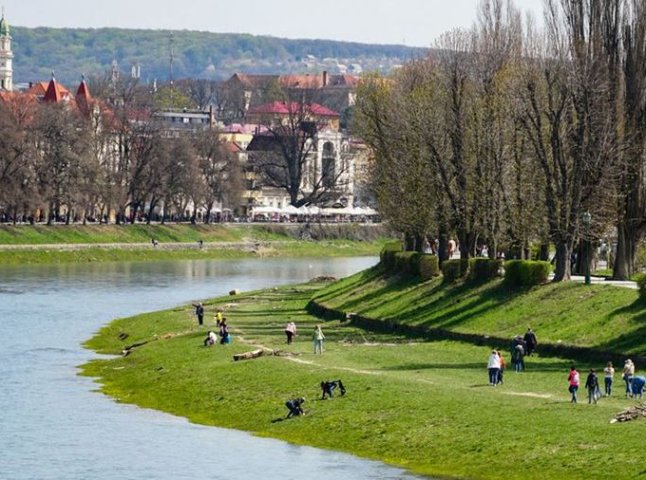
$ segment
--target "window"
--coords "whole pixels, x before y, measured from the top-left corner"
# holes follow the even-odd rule
[[[326,142],[323,147],[322,158],[322,181],[324,188],[332,188],[335,183],[335,156],[334,147],[331,142]]]

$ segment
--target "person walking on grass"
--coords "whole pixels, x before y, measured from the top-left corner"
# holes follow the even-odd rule
[[[572,396],[571,399],[571,403],[577,403],[577,392],[579,387],[580,379],[579,373],[574,365],[572,365],[568,377],[568,381],[569,387],[568,389]]]
[[[520,372],[524,370],[524,357],[525,353],[523,345],[521,343],[517,343],[513,348],[512,353],[512,363],[516,372]]]
[[[494,386],[494,388],[497,384],[499,379],[500,364],[501,366],[500,357],[495,349],[493,350],[489,357],[487,366],[489,375],[489,385]]]
[[[198,319],[198,323],[200,326],[203,325],[204,312],[204,308],[202,303],[201,302],[192,305],[195,307],[195,313]]]
[[[506,363],[505,359],[502,354],[501,351],[497,351],[498,356],[500,360],[500,367],[498,372],[497,383],[501,384],[503,383],[503,379],[504,371],[506,367]]]
[[[632,382],[635,371],[635,366],[631,359],[626,359],[623,370],[622,377],[624,379],[626,386],[626,397],[632,397],[633,395],[632,386]]]
[[[317,325],[314,330],[313,336],[314,350],[314,354],[322,354],[323,344],[325,337],[321,329],[321,325]]]
[[[605,396],[607,397],[611,396],[615,370],[613,366],[612,362],[608,362],[606,367],[604,369],[604,378]]]
[[[585,387],[588,392],[588,402],[589,404],[593,403],[597,404],[597,394],[599,385],[598,384],[598,379],[596,373],[594,369],[590,369],[590,371],[586,380]]]
[[[296,326],[294,322],[290,322],[286,325],[285,330],[285,331],[287,338],[287,345],[291,344],[296,333]]]
[[[526,355],[531,356],[535,349],[538,343],[537,338],[535,334],[529,327],[523,338],[526,345]]]

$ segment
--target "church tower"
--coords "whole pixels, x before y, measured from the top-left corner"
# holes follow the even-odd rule
[[[4,16],[4,10],[0,19],[0,90],[11,91],[13,87],[12,82],[13,75],[12,64],[13,54],[11,50],[11,39],[9,25]]]

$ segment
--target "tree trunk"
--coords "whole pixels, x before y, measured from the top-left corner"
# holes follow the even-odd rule
[[[628,280],[634,271],[634,263],[638,234],[630,229],[626,224],[622,222],[617,227],[618,236],[616,253],[613,268],[613,279],[618,280]],[[609,250],[611,251],[610,245]]]
[[[467,259],[473,256],[475,249],[475,235],[471,232],[462,231],[458,233],[459,242],[459,246],[460,254],[462,259]]]
[[[555,267],[554,282],[567,281],[571,279],[571,261],[572,246],[570,241],[570,243],[560,240],[556,244]]]
[[[441,229],[438,238],[439,245],[438,246],[438,253],[437,251],[439,264],[441,266],[443,262],[448,259],[448,235],[444,229]]]

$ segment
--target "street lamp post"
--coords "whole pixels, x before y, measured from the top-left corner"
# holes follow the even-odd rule
[[[589,211],[585,211],[582,216],[582,221],[585,227],[585,233],[587,238],[585,240],[586,244],[585,267],[585,285],[591,285],[590,270],[590,260],[589,255],[590,251],[589,230],[592,218],[592,216]]]

